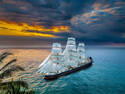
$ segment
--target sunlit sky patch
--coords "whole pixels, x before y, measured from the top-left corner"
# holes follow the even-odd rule
[[[53,37],[51,38],[57,37],[51,34],[47,34],[47,32],[59,33],[60,32],[69,32],[69,27],[67,26],[53,26],[50,28],[46,28],[43,26],[39,26],[37,25],[33,26],[29,25],[26,23],[18,23],[10,22],[0,21],[0,35],[9,36],[29,36],[33,37],[31,36],[42,37]],[[39,33],[33,32],[28,32],[31,31],[41,31]],[[41,33],[44,32],[46,33]]]

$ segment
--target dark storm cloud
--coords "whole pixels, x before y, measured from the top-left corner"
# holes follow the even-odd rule
[[[100,1],[96,1],[91,7],[93,8],[87,12],[83,12],[80,14],[74,16],[71,20],[73,30],[75,30],[73,33],[78,35],[75,35],[82,40],[88,40],[89,42],[98,43],[96,42],[103,43],[125,43],[125,27],[125,19],[124,21],[125,15],[125,3],[119,0],[119,2],[115,0],[110,0],[110,2],[105,0],[101,1],[101,0]],[[79,32],[78,34],[75,31],[78,31]]]
[[[41,25],[49,26],[58,25],[69,25],[69,21],[68,21],[70,17],[70,15],[68,15],[64,12],[67,10],[62,10],[61,12],[60,3],[61,5],[60,0],[53,0],[55,1],[49,0],[20,0],[4,0],[0,2],[0,8],[2,12],[0,14],[0,18],[3,19],[7,19],[12,20],[18,22],[22,22],[35,23],[35,22]]]
[[[32,25],[33,24],[43,25],[43,26],[47,27],[59,25],[67,25],[71,27],[71,32],[66,32],[55,34],[54,35],[60,36],[60,40],[64,40],[69,36],[73,36],[77,38],[78,38],[78,40],[82,41],[82,40],[88,43],[125,43],[125,6],[125,1],[123,0],[1,0],[0,3],[0,19],[3,20],[9,20],[17,22],[25,22]],[[35,32],[40,33],[39,31],[28,31],[31,32]]]
[[[3,19],[7,19],[12,20],[18,22],[24,22],[35,23],[35,22],[39,24],[47,26],[60,25],[70,25],[70,23],[69,21],[72,17],[73,16],[79,13],[81,13],[80,12],[86,4],[87,3],[93,3],[87,0],[79,0],[79,2],[76,0],[1,0],[0,5],[0,9],[3,11],[0,14],[0,18]]]

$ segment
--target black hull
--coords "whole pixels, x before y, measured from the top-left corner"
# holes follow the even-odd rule
[[[53,80],[59,78],[59,77],[67,75],[75,72],[80,71],[80,70],[89,68],[92,64],[93,62],[92,58],[88,58],[90,59],[90,62],[86,64],[72,69],[64,72],[52,75],[45,75],[44,78],[46,80]]]

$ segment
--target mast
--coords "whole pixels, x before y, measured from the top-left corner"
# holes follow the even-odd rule
[[[71,37],[69,38],[68,39],[67,44],[65,49],[63,53],[64,57],[65,60],[64,65],[70,67],[76,67],[77,66],[76,59],[77,54],[76,56],[77,53],[76,50],[76,45],[75,38]]]
[[[78,57],[78,63],[84,63],[85,61],[85,44],[83,43],[79,43],[78,46],[77,51],[78,55],[77,53]]]
[[[53,43],[53,46],[52,47],[50,60],[52,65],[51,64],[50,68],[53,67],[53,72],[55,73],[62,72],[66,70],[67,69],[63,66],[62,65],[64,59],[63,58],[62,52],[62,48],[60,43]]]
[[[60,61],[62,57],[61,58],[62,52],[61,44],[59,43],[53,43],[52,49],[51,52],[51,58],[52,62],[59,63],[60,63]]]
[[[48,74],[49,72],[49,74],[53,73],[57,73],[60,72],[65,71],[65,68],[63,66],[62,67],[60,63],[62,63],[62,51],[61,44],[57,43],[53,43],[53,44],[52,48],[51,53],[47,60],[44,61],[48,61],[46,63],[42,62],[44,63],[40,68],[38,72]]]

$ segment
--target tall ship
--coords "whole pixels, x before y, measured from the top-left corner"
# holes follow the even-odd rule
[[[60,43],[53,43],[51,52],[48,56],[39,66],[38,72],[43,74],[44,75],[44,79],[49,80],[57,79],[58,78],[62,76],[63,76],[76,72],[80,70],[85,69],[91,66],[93,62],[93,61],[92,57],[86,57],[85,52],[85,44],[83,43],[79,43],[77,47],[76,44],[75,38],[71,37],[69,37],[67,41],[67,43],[65,49],[63,50]]]

